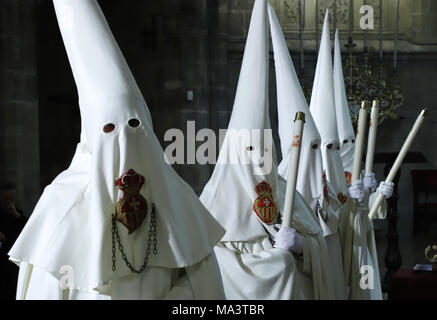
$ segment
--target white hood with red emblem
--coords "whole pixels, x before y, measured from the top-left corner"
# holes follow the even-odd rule
[[[328,20],[329,16],[327,11],[325,17],[317,63],[310,105],[310,109],[319,132],[321,136],[321,149],[324,169],[326,173],[326,178],[331,184],[342,203],[348,194],[346,182],[342,163],[340,155],[340,144],[338,135],[333,82],[333,73],[331,49]]]
[[[116,272],[112,270],[111,224],[116,205],[121,211],[146,207],[146,218],[142,221],[142,215],[130,216],[131,234],[121,221],[117,223],[122,245],[129,260],[138,269],[143,263],[147,244],[152,208],[152,204],[156,207],[157,255],[151,253],[148,266],[178,268],[193,265],[210,254],[214,246],[225,232],[199,200],[193,191],[164,160],[164,153],[153,131],[151,117],[147,106],[96,0],[53,0],[61,32],[77,86],[82,123],[81,139],[70,167],[59,175],[44,191],[29,221],[9,254],[14,262],[27,261],[60,278],[61,266],[71,266],[74,271],[74,288],[84,290],[98,289],[108,284],[110,280],[132,274],[116,249]]]
[[[269,14],[275,65],[278,108],[278,127],[282,154],[283,158],[278,168],[278,172],[286,181],[288,174],[289,153],[291,148],[293,129],[293,121],[297,112],[305,112],[305,121],[299,166],[297,185],[296,188],[303,197],[308,205],[315,211],[317,202],[322,208],[325,204],[323,192],[323,167],[322,158],[320,150],[321,138],[314,122],[294,68],[278,19],[272,7],[269,5]]]
[[[252,14],[232,113],[227,133],[224,139],[213,174],[200,196],[201,200],[214,216],[226,229],[226,234],[222,241],[249,241],[266,235],[264,228],[272,228],[279,214],[277,191],[277,164],[275,151],[271,135],[269,115],[268,92],[269,50],[267,4],[265,0],[256,0]],[[265,173],[261,170],[259,164],[264,160]],[[259,137],[250,138],[252,133],[259,132]],[[265,131],[267,139],[263,136]],[[238,129],[240,134],[235,134]]]

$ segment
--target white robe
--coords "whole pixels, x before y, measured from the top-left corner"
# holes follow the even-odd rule
[[[266,235],[265,237],[245,242],[236,242],[228,241],[219,243],[215,248],[215,252],[219,263],[226,298],[230,300],[285,300],[296,299],[296,285],[297,281],[296,276],[296,262],[292,253],[286,250],[274,248]]]
[[[346,300],[348,293],[348,289],[345,283],[344,274],[343,257],[344,253],[341,239],[343,238],[344,232],[343,223],[345,212],[349,212],[350,201],[348,200],[345,204],[341,205],[337,198],[337,197],[330,184],[328,182],[328,194],[329,198],[328,215],[327,221],[326,222],[320,214],[319,217],[319,221],[323,231],[328,249],[331,271],[334,277],[335,299],[340,300]]]
[[[298,257],[297,261],[298,279],[298,288],[299,296],[306,300],[335,299],[334,282],[335,282],[334,275],[331,271],[327,243],[317,218],[312,212],[309,206],[306,205],[300,193],[296,190],[296,208],[293,215],[292,225],[303,239],[303,255]],[[279,176],[279,193],[281,204],[283,204],[285,200],[286,181]]]
[[[159,299],[182,300],[196,300],[225,299],[220,275],[213,271],[218,269],[217,262],[213,252],[211,255],[194,265],[186,268],[174,269],[155,267],[149,267],[142,273],[138,275],[134,274],[114,280],[110,287],[106,288],[106,292],[86,291],[75,289],[63,289],[59,280],[42,268],[30,264],[24,261],[20,263],[20,268],[17,289],[17,300],[112,300],[139,299],[146,300]]]
[[[357,213],[355,217],[354,226],[353,253],[350,299],[353,300],[382,300],[382,293],[376,245],[374,234],[373,224],[368,218],[369,210],[377,197],[377,192],[371,194],[368,200],[368,206],[358,207]],[[378,210],[375,219],[386,219],[386,202],[384,201]],[[373,275],[373,287],[368,281],[372,281],[371,275],[369,280],[364,279],[370,273]],[[360,281],[370,286],[361,288]],[[362,268],[370,267],[370,271]]]
[[[328,252],[322,230],[299,194],[297,193],[294,213],[292,223],[292,227],[296,229],[303,241],[303,254],[298,256],[286,250],[273,248],[276,231],[270,226],[262,224],[266,231],[266,235],[249,241],[222,241],[215,248],[223,282],[226,298],[231,299],[299,300],[330,299],[336,298],[333,288],[333,274],[329,266]],[[284,196],[282,191],[279,196]]]
[[[64,171],[45,189],[28,222],[9,253],[11,260],[21,267],[21,276],[19,286],[20,297],[60,297],[56,279],[62,280],[64,266],[73,271],[72,292],[61,296],[67,298],[94,297],[95,292],[117,298],[162,298],[174,287],[178,287],[177,270],[185,268],[188,280],[192,285],[192,292],[196,298],[205,297],[223,298],[219,276],[208,276],[209,282],[195,280],[203,274],[219,274],[218,266],[210,261],[213,248],[224,235],[224,230],[200,202],[193,190],[164,159],[162,148],[154,132],[148,107],[111,32],[104,16],[96,0],[54,0],[55,11],[77,87],[81,117],[81,139],[70,167]],[[146,253],[146,244],[153,240],[156,251],[148,257],[147,268],[139,275],[134,276],[123,259],[123,253],[135,268],[142,266]],[[118,216],[115,223],[119,245],[114,247],[116,230],[112,222],[115,212]],[[29,272],[28,264],[33,265],[35,272]],[[151,220],[154,207],[157,220]],[[113,124],[109,132],[105,129],[107,124]],[[204,284],[212,288],[204,293]]]

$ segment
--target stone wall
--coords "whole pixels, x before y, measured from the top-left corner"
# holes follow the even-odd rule
[[[34,205],[40,194],[39,141],[39,122],[38,85],[36,57],[36,1],[25,1],[2,0],[0,4],[0,15],[1,20],[0,29],[0,169],[0,181],[11,181],[17,184],[19,189],[18,200],[22,209],[28,214]]]

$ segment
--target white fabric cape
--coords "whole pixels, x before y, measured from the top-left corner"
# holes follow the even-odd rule
[[[49,274],[58,280],[62,278],[61,266],[70,266],[74,272],[74,282],[71,289],[86,292],[114,293],[113,289],[117,282],[133,275],[122,258],[117,245],[116,256],[116,270],[112,271],[111,223],[115,205],[123,193],[115,187],[115,180],[129,169],[133,169],[145,178],[145,183],[139,191],[148,204],[148,213],[140,228],[130,235],[122,224],[117,222],[121,240],[126,254],[134,267],[138,268],[143,264],[148,236],[152,203],[156,205],[157,227],[157,255],[151,253],[146,270],[154,268],[168,270],[195,266],[209,257],[213,247],[224,234],[224,230],[209,213],[192,190],[164,160],[162,149],[153,131],[150,115],[146,104],[98,5],[95,0],[55,0],[54,4],[59,24],[78,90],[82,122],[81,141],[78,145],[70,167],[59,175],[44,191],[30,219],[9,253],[10,259],[19,265],[23,262],[33,265],[35,269]],[[108,133],[103,132],[103,127],[109,123],[115,124],[115,129]],[[139,126],[133,127],[128,123],[133,117],[139,121]],[[223,291],[213,291],[217,298],[223,298]],[[217,267],[210,272],[219,272]],[[221,287],[218,282],[213,288]],[[202,289],[193,287],[193,291]]]

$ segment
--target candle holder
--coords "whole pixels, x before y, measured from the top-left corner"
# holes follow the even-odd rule
[[[397,84],[399,77],[395,69],[390,75],[386,70],[387,69],[382,61],[375,63],[373,57],[369,52],[365,52],[361,55],[357,55],[353,52],[356,45],[350,36],[348,42],[345,46],[348,52],[344,69],[345,83],[347,98],[353,124],[355,128],[358,120],[358,114],[361,101],[365,100],[370,101],[375,100],[379,100],[380,104],[380,116],[377,124],[380,125],[387,119],[398,119],[397,109],[403,105],[404,99],[399,87]]]
[[[437,245],[430,245],[425,248],[425,256],[426,260],[430,261],[433,265],[433,269],[436,270],[437,270]]]

